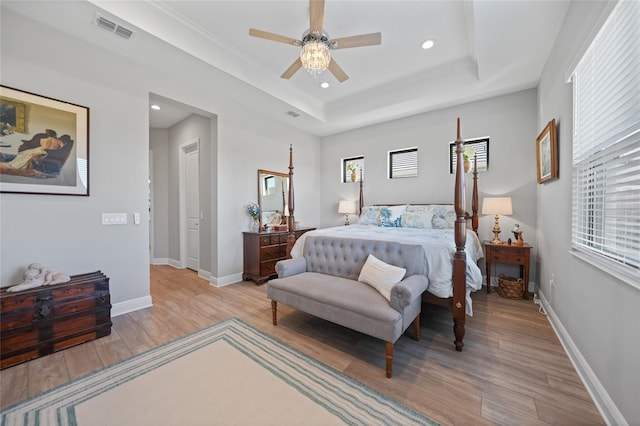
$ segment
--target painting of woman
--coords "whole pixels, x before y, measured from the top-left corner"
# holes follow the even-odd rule
[[[12,157],[4,156],[0,157],[0,174],[45,178],[58,175],[70,153],[73,142],[69,135],[64,135],[57,138],[57,133],[53,130],[48,129],[43,133],[38,133],[30,140],[23,140],[23,145],[18,149],[18,154]]]

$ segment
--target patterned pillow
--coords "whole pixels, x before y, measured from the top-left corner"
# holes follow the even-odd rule
[[[431,211],[432,215],[431,224],[433,229],[442,229],[453,228],[455,227],[456,215],[453,205],[431,205]]]
[[[408,206],[404,205],[399,206],[385,206],[380,209],[380,226],[385,227],[402,227],[402,216]]]
[[[408,211],[403,213],[402,220],[402,226],[408,228],[415,228],[428,229],[432,228],[432,215],[430,211],[419,211],[421,212],[413,211]]]
[[[367,225],[371,225],[380,226],[380,207],[376,206],[367,206],[362,208],[362,211],[360,217],[360,224]]]

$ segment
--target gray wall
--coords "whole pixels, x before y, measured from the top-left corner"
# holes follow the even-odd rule
[[[572,2],[557,40],[545,67],[539,86],[537,127],[541,130],[550,119],[555,118],[558,125],[559,179],[537,187],[538,201],[537,226],[541,294],[544,299],[551,320],[586,383],[594,392],[595,399],[610,424],[640,424],[640,292],[629,285],[571,255],[572,145],[572,86],[566,79],[614,4],[610,2]],[[550,286],[552,275],[555,285]]]
[[[157,62],[143,64],[135,62],[135,53],[124,48],[115,53],[3,7],[1,17],[1,84],[90,107],[90,197],[2,194],[0,281],[3,286],[19,283],[27,264],[37,261],[73,274],[100,269],[111,277],[112,302],[123,305],[140,298],[149,303],[149,230],[147,225],[132,225],[132,212],[142,213],[142,224],[148,223],[148,178],[149,148],[158,151],[156,159],[170,168],[169,153],[158,148],[158,141],[169,141],[169,137],[149,130],[149,93],[155,94],[190,106],[218,118],[208,123],[209,133],[215,135],[205,156],[210,163],[209,175],[200,178],[209,181],[210,191],[202,208],[211,224],[210,270],[212,284],[223,284],[238,281],[242,270],[242,231],[248,229],[247,202],[257,200],[257,168],[287,172],[289,144],[293,144],[295,157],[297,198],[296,218],[304,224],[317,224],[319,220],[319,139],[216,94],[216,85],[201,86],[199,76],[207,71],[201,62],[169,46],[159,49]],[[90,17],[92,8],[88,3],[55,2],[38,4],[50,9],[51,22],[65,21],[65,8],[86,8]],[[130,224],[123,226],[100,226],[100,215],[104,212],[127,212]],[[156,232],[160,249],[155,255],[170,257],[169,237],[162,243],[162,232]],[[138,33],[130,46],[145,43],[145,33]],[[171,194],[171,180],[161,180]],[[156,231],[162,231],[164,220],[158,220]],[[97,39],[112,35],[95,32]],[[112,45],[112,39],[104,38],[104,43]],[[28,235],[38,235],[35,243]],[[246,89],[238,82],[238,90]]]
[[[536,193],[536,168],[535,140],[537,135],[536,114],[536,91],[533,89],[372,126],[324,138],[322,142],[322,178],[321,208],[322,226],[336,226],[344,223],[344,216],[337,213],[338,202],[342,199],[358,200],[359,183],[341,183],[341,158],[364,155],[365,159],[364,205],[379,203],[453,203],[455,175],[449,173],[449,143],[456,139],[456,118],[461,117],[461,136],[465,139],[490,136],[489,153],[489,170],[478,174],[479,199],[480,207],[485,196],[512,196],[514,215],[501,217],[501,238],[506,240],[515,223],[520,224],[526,242],[537,246],[535,229]],[[392,180],[387,178],[387,151],[418,146],[419,177]],[[493,216],[480,216],[479,235],[481,240],[492,239]],[[467,174],[467,211],[471,211],[472,174]],[[518,274],[517,266],[500,265],[497,273]],[[530,282],[536,282],[535,268],[531,269]],[[534,249],[532,265],[536,264],[536,254]]]
[[[149,130],[149,146],[152,153],[151,161],[153,173],[151,177],[152,185],[152,205],[151,220],[153,228],[152,255],[152,262],[167,264],[169,259],[169,221],[168,217],[169,209],[169,177],[168,173],[169,161],[169,141],[167,129],[152,129]]]

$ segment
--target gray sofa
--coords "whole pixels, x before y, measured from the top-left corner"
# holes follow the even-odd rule
[[[277,262],[276,268],[279,277],[268,282],[267,297],[271,299],[273,324],[277,326],[277,303],[279,302],[332,322],[385,341],[386,359],[386,376],[391,377],[394,344],[410,325],[414,325],[414,339],[419,340],[419,316],[421,309],[421,296],[428,286],[426,275],[423,249],[421,246],[381,241],[346,239],[332,237],[308,236],[304,240],[303,256]],[[369,254],[389,264],[407,269],[404,279],[393,287],[390,302],[374,288],[357,280]]]

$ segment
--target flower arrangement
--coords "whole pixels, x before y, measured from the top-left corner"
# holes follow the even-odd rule
[[[253,202],[249,202],[247,205],[247,210],[249,214],[254,220],[258,220],[260,216],[261,210],[260,206],[257,203]]]
[[[357,163],[353,162],[347,164],[346,169],[351,173],[356,173],[358,168]]]
[[[475,150],[473,147],[469,146],[468,146],[464,148],[463,154],[463,158],[465,159],[469,159],[473,158],[475,154]]]

